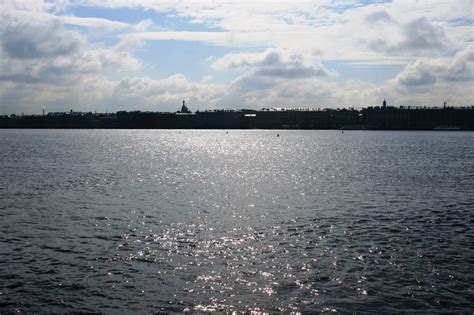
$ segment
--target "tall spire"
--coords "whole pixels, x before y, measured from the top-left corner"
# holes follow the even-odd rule
[[[183,113],[191,113],[191,112],[188,108],[185,103],[185,100],[183,100],[183,104],[180,112]]]
[[[383,108],[386,108],[386,100],[384,97],[383,104]]]

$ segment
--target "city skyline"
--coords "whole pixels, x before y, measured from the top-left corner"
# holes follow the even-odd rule
[[[379,105],[384,97],[390,105],[441,106],[445,99],[451,106],[469,106],[473,104],[474,58],[473,33],[474,1],[295,1],[263,1],[257,4],[246,1],[101,1],[3,1],[0,5],[0,114],[22,113],[37,114],[45,107],[47,112],[68,110],[105,112],[125,110],[176,111],[182,99],[186,99],[191,110],[236,108],[301,107],[335,108]]]

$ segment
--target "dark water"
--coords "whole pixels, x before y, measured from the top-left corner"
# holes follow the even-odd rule
[[[474,303],[474,133],[444,132],[272,131],[214,131],[40,130],[0,130],[0,312],[54,312],[85,311],[118,312],[199,311],[287,311],[472,312]]]

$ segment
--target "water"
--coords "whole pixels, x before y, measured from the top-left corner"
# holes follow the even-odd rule
[[[474,307],[474,188],[474,133],[439,132],[289,131],[243,131],[89,130],[0,130],[0,312],[43,312],[98,311],[105,312],[214,311],[323,311],[424,312],[435,311],[470,312]]]

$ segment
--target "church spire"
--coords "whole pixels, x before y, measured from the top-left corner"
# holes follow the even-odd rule
[[[180,113],[191,113],[191,112],[188,108],[185,103],[185,100],[183,100],[183,103]]]

